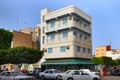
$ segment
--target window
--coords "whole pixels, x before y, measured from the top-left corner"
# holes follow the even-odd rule
[[[84,24],[84,27],[87,27],[87,24]]]
[[[87,36],[84,36],[84,40],[87,40]]]
[[[51,34],[49,38],[50,42],[51,41],[55,39],[55,34]]]
[[[45,36],[43,36],[42,42],[44,45],[45,41]]]
[[[72,71],[69,70],[64,73],[67,74],[68,74]]]
[[[83,52],[85,53],[86,52],[86,48],[83,48]]]
[[[53,74],[55,72],[51,71],[49,72]]]
[[[43,34],[44,32],[45,27],[41,28],[43,29],[42,32]]]
[[[84,71],[82,71],[82,75],[90,75]]]
[[[53,49],[52,48],[48,48],[48,53],[52,53],[53,51]]]
[[[43,23],[44,21],[44,15],[42,21]]]
[[[81,40],[82,38],[82,34],[81,33],[79,37],[80,37]]]
[[[82,24],[81,20],[79,23],[80,27]]]
[[[80,74],[79,71],[74,71],[73,75],[79,75]]]
[[[62,20],[62,24],[67,24],[68,20],[68,18],[63,18]]]
[[[62,38],[67,38],[68,36],[68,32],[63,32],[62,34]]]
[[[50,27],[54,27],[55,25],[55,21],[51,21],[50,23]]]
[[[88,53],[92,52],[90,51],[92,50],[88,49]]]
[[[60,52],[65,52],[66,50],[66,46],[61,46],[60,48]]]
[[[49,73],[49,71],[45,71],[45,73]]]
[[[73,35],[77,36],[77,32],[73,32]]]
[[[80,46],[77,46],[77,52],[80,52]]]

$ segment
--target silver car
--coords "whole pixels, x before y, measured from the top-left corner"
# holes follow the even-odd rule
[[[50,79],[55,80],[59,80],[58,75],[59,77],[60,71],[56,69],[48,69],[43,72],[40,72],[39,75],[42,80]]]
[[[89,76],[96,75],[97,75],[101,77],[101,76],[100,72],[91,71],[90,69],[80,69],[80,71],[83,71],[89,74],[91,75]]]
[[[64,73],[59,74],[59,77],[58,75],[59,79],[66,80],[100,80],[100,76],[96,75],[91,75],[83,71],[77,70],[69,70]]]
[[[32,76],[23,75],[22,73],[13,71],[4,71],[0,73],[0,80],[34,80],[36,79]]]

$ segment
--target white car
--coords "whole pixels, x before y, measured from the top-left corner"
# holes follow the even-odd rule
[[[98,72],[90,71],[90,69],[80,69],[80,70],[85,72],[91,75],[96,75],[100,76],[100,73]]]
[[[22,73],[13,71],[4,71],[0,73],[0,80],[34,80],[36,79],[32,76],[23,75]]]
[[[59,76],[59,79],[64,80],[100,80],[101,79],[100,76],[96,75],[91,75],[83,71],[79,70],[69,70],[64,73],[59,74],[58,78]]]
[[[58,78],[58,77],[60,73],[60,71],[56,69],[48,69],[43,72],[40,72],[39,75],[42,80],[50,79],[54,80],[58,80],[56,79],[60,80]]]

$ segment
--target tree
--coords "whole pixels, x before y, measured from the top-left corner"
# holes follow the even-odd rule
[[[9,49],[11,47],[11,43],[13,38],[13,33],[8,30],[2,29],[0,29],[0,49]]]
[[[116,65],[120,65],[120,59],[116,59],[115,61]]]
[[[7,63],[15,64],[19,64],[26,63],[30,64],[38,62],[42,57],[43,53],[44,52],[37,49],[24,47],[14,47],[16,48],[12,48],[8,50],[8,53],[9,57],[8,55],[9,62]]]
[[[104,57],[100,57],[100,62],[102,65],[106,65],[107,66],[112,65],[112,58],[110,57],[102,56]]]
[[[117,64],[116,60],[112,60],[111,64],[113,64],[110,66],[116,66]]]
[[[7,57],[8,55],[6,50],[0,50],[0,65],[5,64],[6,64],[8,60]]]
[[[96,64],[100,64],[100,60],[99,57],[93,57],[92,60],[93,63]]]
[[[93,57],[92,60],[94,64],[100,64],[108,66],[108,65],[112,65],[112,59],[113,58],[104,56],[102,57]]]

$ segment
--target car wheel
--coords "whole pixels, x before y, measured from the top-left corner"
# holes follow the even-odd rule
[[[56,80],[60,80],[58,75],[56,78]]]
[[[59,74],[56,78],[56,80],[61,80],[61,76]]]
[[[42,78],[40,79],[45,80],[45,77],[43,76],[40,77]]]
[[[66,80],[75,80],[73,78],[69,78]]]
[[[93,80],[98,80],[98,78],[93,78]]]

